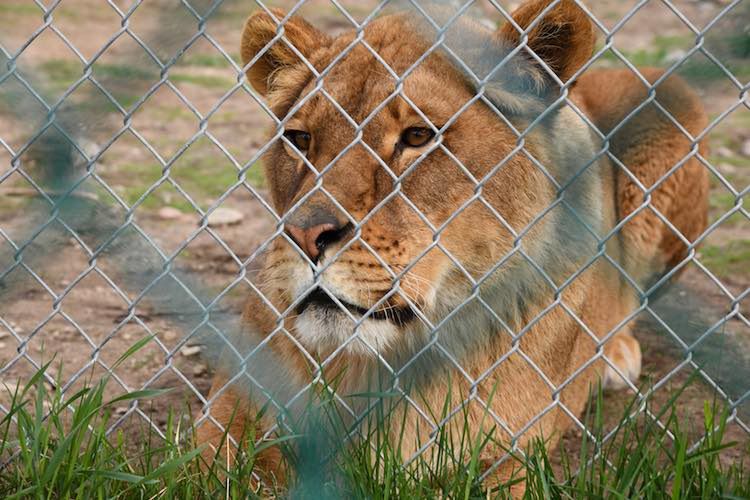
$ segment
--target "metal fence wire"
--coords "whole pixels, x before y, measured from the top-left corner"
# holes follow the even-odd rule
[[[704,392],[718,394],[728,407],[731,427],[748,435],[748,305],[747,256],[719,261],[727,247],[702,253],[701,245],[748,230],[747,178],[734,175],[743,167],[742,141],[731,140],[709,155],[701,146],[749,111],[747,75],[713,38],[733,29],[747,40],[747,6],[741,1],[715,2],[638,1],[610,23],[591,2],[552,0],[532,24],[519,26],[506,2],[340,2],[286,2],[283,12],[264,2],[189,0],[157,2],[107,0],[93,7],[88,2],[33,0],[26,32],[17,26],[0,35],[0,299],[0,382],[11,388],[55,356],[63,365],[59,375],[47,373],[45,379],[65,392],[107,373],[122,390],[178,385],[186,390],[168,402],[176,405],[186,397],[200,408],[196,424],[226,425],[211,408],[238,383],[282,409],[294,407],[323,385],[326,372],[351,353],[370,360],[424,428],[427,436],[405,459],[408,463],[427,451],[438,431],[467,406],[480,405],[507,437],[507,446],[521,448],[524,434],[553,412],[561,412],[581,433],[588,431],[578,411],[567,407],[563,392],[598,362],[622,376],[625,392],[643,401],[696,371]],[[649,185],[641,183],[612,145],[613,137],[645,108],[656,109],[686,138],[685,154]],[[584,13],[599,37],[593,56],[562,78],[544,54],[531,54],[529,33],[553,10],[572,3]],[[627,224],[645,213],[675,235],[685,253],[667,272],[648,284],[632,274],[634,268],[609,254],[610,245]],[[602,259],[632,290],[635,301],[610,332],[593,332],[567,301],[568,290]],[[607,130],[600,130],[574,97],[577,81],[599,65],[619,66],[635,76],[646,97]],[[654,202],[655,192],[688,162],[697,162],[712,178],[710,223],[694,238],[685,237]],[[511,154],[480,176],[442,139],[466,112],[479,106],[492,112],[503,130],[513,132]],[[595,345],[590,358],[558,379],[546,373],[538,357],[525,351],[525,339],[555,311],[562,311]],[[404,170],[396,171],[375,144],[367,144],[368,130],[382,112],[397,102],[411,109],[432,141]],[[539,175],[539,192],[556,191],[549,205],[520,225],[496,206],[489,195],[493,177],[510,166],[518,154],[534,165]],[[409,78],[438,53],[474,87],[473,97],[433,123],[434,110],[421,109],[409,93]],[[636,184],[641,194],[634,210],[604,232],[594,227],[601,214],[581,200],[581,185],[602,160]],[[551,158],[534,157],[534,137],[562,107],[570,110],[598,146],[563,178]],[[511,423],[493,411],[486,387],[496,369],[512,358],[524,366],[524,376],[547,389],[531,420]],[[430,156],[440,154],[471,187],[451,214],[435,216],[409,196],[409,181]],[[478,206],[508,236],[510,249],[486,269],[469,268],[445,234]],[[280,115],[246,74],[281,46],[312,75],[308,89]],[[373,59],[393,85],[371,109],[352,117],[350,104],[337,102],[331,76],[353,53]],[[403,11],[428,34],[427,48],[405,68],[393,69],[368,39],[368,28],[390,10]],[[365,305],[349,305],[323,278],[354,249],[367,254],[370,263],[387,275],[390,289]],[[663,16],[678,20],[689,44],[645,62],[618,37],[656,5]],[[375,165],[391,189],[357,214],[326,181],[354,154]],[[331,157],[312,162],[303,150],[308,136],[294,136],[298,113],[310,102],[322,102],[349,126]],[[396,266],[367,233],[393,205],[401,206],[429,237],[419,250]],[[689,132],[657,92],[670,75],[682,75],[696,90],[714,84],[714,111],[703,130]],[[310,186],[281,212],[257,172],[278,144],[296,154]],[[516,95],[521,105],[534,107],[533,117],[515,121],[493,93],[521,55],[555,88],[545,100]],[[330,30],[352,32],[324,68],[308,60],[288,23],[297,15],[337,18]],[[270,285],[255,278],[265,255],[276,246],[292,247],[311,274],[296,277],[294,294],[281,309]],[[634,319],[648,368],[655,370],[650,385],[630,378],[606,353],[605,344]],[[546,303],[516,327],[498,307],[497,294],[524,298],[525,289],[493,291],[494,276],[511,266],[517,283],[536,282]],[[317,352],[292,324],[309,301],[334,303],[344,335],[328,334],[326,348]],[[424,310],[425,293],[448,294],[449,284],[435,290],[412,275],[437,252],[460,277],[463,296],[443,298],[451,309],[438,314]],[[433,364],[437,358],[467,389],[442,416],[407,388],[414,378],[444,375]],[[321,203],[333,209],[347,233],[319,263],[320,233],[293,232],[306,208]],[[234,21],[257,10],[273,19],[272,34],[244,66],[236,54],[243,25]],[[542,222],[562,210],[573,215],[565,234],[551,241],[568,247],[547,260],[532,244]],[[509,22],[517,31],[519,45],[497,56],[465,32],[468,18],[478,32]],[[119,410],[108,432],[141,419],[163,436],[165,411],[160,400],[150,407],[137,401]],[[483,316],[509,346],[478,370],[464,366],[468,355],[483,351],[488,341],[466,317]],[[389,330],[371,324],[418,324],[423,336],[411,339],[406,360],[386,354]],[[257,299],[244,315],[272,314],[272,327],[256,339],[240,317],[240,306],[249,294]],[[358,406],[332,386],[325,386],[355,422],[365,419],[371,405]],[[284,368],[294,357],[308,362],[308,381],[295,387]],[[124,366],[113,363],[137,338],[151,336],[147,347]],[[446,180],[434,179],[429,187],[437,198],[450,197]],[[644,64],[665,67],[658,79],[643,74]],[[223,372],[226,384],[208,391],[213,372]],[[683,10],[700,4],[704,22],[698,23]],[[298,350],[292,355],[272,351],[276,341]],[[22,14],[0,5],[0,15],[11,21]],[[209,151],[207,165],[193,159],[195,151]],[[550,139],[563,149],[574,138],[557,136]],[[334,240],[328,219],[318,222]],[[499,454],[487,474],[508,458]],[[0,415],[9,412],[7,400],[0,399]],[[94,30],[86,19],[106,19]],[[266,438],[279,430],[278,423],[266,429]],[[709,72],[713,80],[689,79]],[[683,270],[687,279],[670,283]]]

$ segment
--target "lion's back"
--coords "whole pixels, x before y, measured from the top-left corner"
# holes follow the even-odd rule
[[[683,261],[690,251],[681,236],[693,243],[707,227],[708,201],[708,171],[701,163],[698,155],[705,156],[707,149],[703,141],[695,141],[706,127],[708,120],[701,101],[684,80],[674,75],[664,77],[664,70],[643,67],[640,72],[649,85],[629,69],[589,71],[580,78],[574,90],[574,97],[601,132],[610,138],[609,151],[614,155],[618,215],[620,219],[629,218],[621,233],[629,259],[629,271],[642,280],[653,279]],[[655,83],[654,92],[649,91]]]

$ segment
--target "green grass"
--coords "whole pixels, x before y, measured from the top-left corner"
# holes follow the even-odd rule
[[[184,106],[160,106],[157,110],[159,120],[166,122],[172,122],[176,120],[188,120],[197,121],[196,115]]]
[[[748,268],[748,262],[750,262],[750,240],[732,240],[721,246],[713,245],[708,245],[701,248],[700,252],[701,257],[698,259],[720,278],[725,278],[731,276],[747,276],[750,272]]]
[[[0,196],[0,213],[12,213],[23,205],[25,200],[21,197]]]
[[[694,42],[694,37],[678,36],[655,36],[648,50],[642,49],[635,51],[629,51],[618,48],[622,55],[632,63],[637,66],[663,66],[670,52],[676,50],[689,48]],[[601,59],[612,63],[620,63],[620,58],[615,55],[612,51],[606,51],[601,57]]]
[[[290,418],[291,433],[280,435],[255,449],[253,436],[248,436],[234,464],[226,469],[218,459],[207,465],[202,456],[203,448],[192,446],[190,422],[169,411],[164,431],[165,439],[161,439],[150,426],[107,433],[115,408],[136,403],[145,410],[150,399],[163,397],[165,390],[144,390],[126,393],[108,400],[105,395],[110,380],[106,377],[70,395],[47,389],[43,375],[50,362],[13,393],[9,412],[0,422],[0,495],[5,498],[250,498],[273,496],[304,498],[509,498],[507,486],[526,479],[526,498],[742,498],[750,495],[750,477],[741,461],[728,465],[719,458],[724,452],[742,445],[726,441],[727,412],[708,402],[703,405],[702,440],[694,450],[695,432],[689,432],[677,413],[680,388],[663,407],[648,407],[665,425],[664,429],[642,413],[621,420],[612,439],[602,442],[601,437],[606,434],[603,413],[605,403],[599,390],[583,418],[595,439],[584,436],[577,452],[572,453],[563,448],[555,461],[542,441],[535,441],[526,451],[526,456],[513,454],[520,475],[488,491],[478,479],[483,470],[479,456],[493,440],[493,430],[482,438],[473,437],[459,419],[453,431],[438,430],[434,446],[425,452],[431,460],[418,460],[403,468],[399,451],[401,436],[386,438],[385,428],[398,428],[403,418],[379,411],[387,405],[377,406],[360,442],[345,444],[338,414],[324,387],[308,407],[305,423],[297,425]],[[250,479],[258,454],[267,446],[278,446],[291,473],[287,488],[272,484],[262,491],[254,488]],[[134,355],[152,339],[147,336],[126,352],[115,364],[115,368]],[[374,393],[360,396],[388,401],[392,393]],[[623,415],[632,415],[636,406],[635,401],[624,409]]]
[[[713,209],[717,209],[722,212],[726,212],[732,208],[736,205],[736,197],[730,193],[722,193],[724,194],[713,193],[710,198],[710,207]]]
[[[718,66],[703,56],[701,59],[690,58],[692,59],[681,66],[677,73],[694,83],[703,83],[727,78],[726,73]],[[742,80],[747,79],[750,75],[750,64],[746,61],[741,60],[733,62],[722,61],[734,76]]]
[[[95,63],[93,67],[93,73],[95,77],[102,77],[106,79],[151,80],[158,79],[158,73],[144,68],[140,68],[132,66],[101,63]],[[40,65],[40,69],[51,78],[56,79],[73,82],[83,75],[83,66],[79,61],[64,59],[55,59],[44,62]]]
[[[41,21],[44,12],[31,0],[18,1],[8,0],[2,0],[0,3],[0,16],[19,17],[36,17]],[[88,21],[102,19],[106,20],[108,19],[106,10],[92,9],[79,9],[69,4],[62,3],[62,5],[57,6],[52,13],[53,19],[78,20],[85,16]],[[48,9],[52,4],[45,2]]]
[[[93,67],[93,72],[95,77],[102,77],[111,80],[133,80],[156,81],[159,76],[157,71],[135,66],[100,63],[96,63]]]
[[[158,75],[147,70],[134,67],[104,64],[94,64],[93,75],[109,91],[122,107],[129,108],[139,100],[148,81],[155,82]],[[44,90],[60,95],[83,76],[83,66],[80,62],[72,60],[57,59],[44,62],[40,66],[41,74],[45,76]],[[92,102],[80,102],[75,105],[80,109],[90,108],[100,114],[103,110],[110,111],[111,103],[106,102],[102,109],[103,95]]]
[[[0,15],[33,16],[31,15],[42,16],[44,12],[37,6],[31,2],[20,2],[4,1],[0,3]]]
[[[147,210],[156,210],[163,207],[170,207],[175,208],[184,213],[194,213],[195,209],[191,202],[189,201],[175,188],[171,184],[165,183],[154,192],[144,199],[139,206]],[[140,198],[148,186],[140,188],[126,188],[124,192],[125,201],[132,207]]]
[[[628,51],[620,49],[619,51],[625,59],[637,67],[650,66],[659,66],[663,65],[667,53],[663,51],[655,51],[642,49],[637,51]],[[620,58],[613,52],[609,50],[602,54],[600,60],[615,64],[623,64]]]
[[[235,80],[221,76],[209,75],[197,75],[181,73],[170,73],[169,79],[173,82],[178,83],[185,83],[203,87],[205,88],[227,90],[236,84]]]
[[[620,53],[631,63],[637,67],[667,67],[675,63],[668,60],[671,53],[677,50],[689,51],[695,44],[695,38],[691,36],[655,36],[649,48],[631,51],[618,47]],[[746,34],[729,34],[716,36],[711,49],[735,76],[742,79],[750,76],[750,60],[745,53],[750,50],[750,38]],[[722,69],[700,53],[695,53],[688,60],[680,65],[676,73],[681,76],[696,83],[707,83],[717,80],[725,79],[726,75]],[[623,64],[618,56],[608,50],[601,55],[600,60],[619,66]]]
[[[224,55],[217,53],[200,53],[184,56],[179,62],[180,66],[196,66],[214,68],[226,68],[230,66],[230,64]],[[234,53],[229,54],[232,59],[239,64],[240,58],[239,54]]]
[[[727,163],[736,167],[744,168],[750,171],[750,160],[742,156],[730,156],[726,157],[714,156],[710,156],[709,159],[714,166],[718,165],[722,163]],[[738,151],[739,147],[733,139],[728,138],[722,141],[724,146],[729,147],[733,151]]]
[[[262,188],[266,186],[266,181],[262,166],[260,161],[253,164],[250,168],[246,170],[246,179],[249,184],[254,187]],[[236,158],[240,156],[235,155]]]
[[[153,68],[114,64],[99,62],[93,65],[93,76],[109,90],[123,107],[128,108],[132,106],[151,85],[159,80],[159,73]],[[83,76],[83,66],[79,61],[64,59],[53,59],[40,64],[39,68],[46,78],[47,86],[53,92],[60,93],[66,90]],[[218,75],[196,75],[172,70],[169,75],[169,80],[178,84],[188,84],[214,90],[228,90],[237,82],[233,79]]]
[[[83,72],[83,65],[79,62],[70,60],[57,59],[47,61],[41,64],[40,68],[51,81],[55,82],[55,86],[66,87],[79,79]]]
[[[209,158],[198,158],[188,155],[183,161],[179,161],[172,168],[170,175],[175,180],[188,192],[205,199],[214,199],[224,194],[227,189],[238,181],[239,173],[233,166],[227,164],[220,167]]]
[[[734,209],[737,205],[737,200],[735,196],[730,193],[725,192],[723,193],[712,193],[709,198],[710,206],[714,220],[718,219],[728,212]],[[723,226],[738,226],[749,221],[741,212],[737,211],[723,222]],[[747,202],[743,197],[742,202],[742,206],[745,207]]]
[[[227,161],[217,161],[220,153],[206,150],[199,147],[194,150],[187,150],[180,159],[175,162],[170,170],[170,178],[176,181],[204,210],[239,180],[239,172]],[[147,190],[161,178],[161,167],[157,164],[124,163],[116,166],[113,174],[114,178],[127,175],[128,181],[124,186],[112,180],[109,184],[116,184],[115,191],[130,206],[136,203]],[[168,205],[188,214],[195,211],[191,203],[168,182],[165,182],[141,202],[140,206],[148,210],[155,210]],[[263,187],[265,183],[260,163],[256,163],[246,171],[246,182],[254,187]]]

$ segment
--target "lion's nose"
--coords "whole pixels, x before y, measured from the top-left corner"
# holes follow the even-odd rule
[[[327,247],[343,239],[350,225],[348,224],[341,226],[331,223],[325,223],[306,228],[301,227],[287,223],[285,226],[286,231],[289,235],[315,264]]]

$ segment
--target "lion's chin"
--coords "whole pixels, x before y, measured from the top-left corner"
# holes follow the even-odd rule
[[[346,353],[359,356],[374,357],[387,352],[390,347],[394,345],[399,334],[398,327],[390,321],[375,319],[365,319],[358,325],[343,311],[323,307],[309,306],[295,320],[295,335],[308,350],[321,354],[331,353],[340,350]]]

